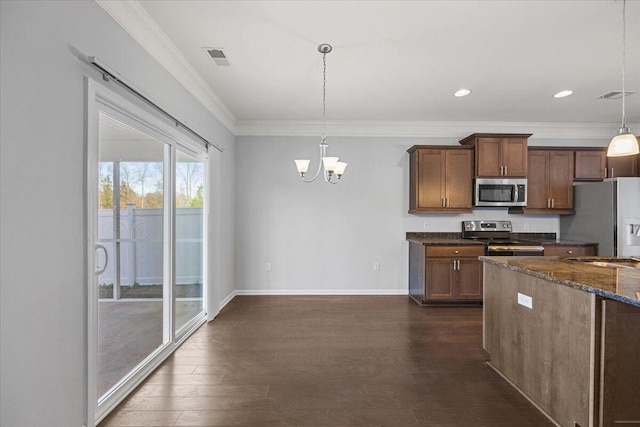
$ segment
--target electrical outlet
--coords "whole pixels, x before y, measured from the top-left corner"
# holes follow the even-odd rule
[[[423,224],[423,228],[424,230],[428,230],[429,228],[429,224],[428,222],[424,222]]]
[[[517,294],[517,300],[518,304],[519,304],[530,309],[532,309],[533,304],[532,297],[524,294],[518,293]]]
[[[272,270],[272,265],[269,261],[269,263],[266,263],[266,270],[267,272],[271,272]]]
[[[380,263],[376,262],[374,263],[373,264],[373,270],[376,271],[380,271]]]

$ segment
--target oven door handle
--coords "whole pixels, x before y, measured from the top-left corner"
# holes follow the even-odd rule
[[[504,246],[492,245],[488,247],[488,251],[493,251],[516,252],[522,252],[526,251],[531,252],[543,252],[545,247],[539,246]]]

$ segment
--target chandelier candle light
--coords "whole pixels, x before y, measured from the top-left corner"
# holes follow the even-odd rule
[[[307,173],[310,161],[306,159],[302,160],[295,160],[296,166],[302,180],[307,183],[315,181],[318,177],[324,165],[323,177],[325,181],[332,184],[337,184],[344,173],[348,163],[340,162],[338,157],[327,157],[327,147],[325,130],[326,128],[326,54],[332,51],[331,45],[327,44],[322,44],[318,46],[318,50],[323,56],[323,100],[322,133],[321,142],[319,146],[321,162],[319,163],[317,171],[314,177],[309,180],[304,179],[305,174]]]
[[[637,139],[630,131],[626,125],[625,108],[625,70],[626,48],[626,30],[625,26],[626,18],[626,0],[623,0],[623,18],[622,33],[623,31],[622,68],[622,120],[621,127],[618,133],[611,141],[608,148],[607,156],[612,157],[616,157],[634,155],[640,152]]]

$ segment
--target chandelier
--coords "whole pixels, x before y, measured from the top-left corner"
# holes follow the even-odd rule
[[[305,175],[308,171],[310,160],[306,159],[295,160],[296,166],[302,180],[307,183],[315,181],[322,171],[325,182],[333,184],[337,184],[344,173],[348,163],[340,162],[338,157],[327,157],[327,145],[325,132],[326,126],[326,54],[332,51],[332,46],[328,44],[322,44],[318,46],[318,50],[323,56],[323,81],[322,122],[322,132],[321,141],[319,146],[320,150],[320,160],[317,171],[313,178],[309,179],[304,179]]]
[[[630,131],[626,124],[625,109],[625,70],[626,48],[626,30],[625,32],[626,15],[625,11],[626,7],[626,0],[623,0],[623,15],[622,30],[623,34],[622,55],[622,119],[621,126],[616,136],[611,141],[608,148],[607,156],[612,157],[627,156],[639,153],[638,142],[636,138]]]

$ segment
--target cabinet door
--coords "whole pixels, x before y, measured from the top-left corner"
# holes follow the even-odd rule
[[[501,176],[501,139],[497,138],[478,138],[476,145],[476,176],[481,177],[497,177]]]
[[[483,282],[482,273],[482,267],[481,263],[478,259],[470,258],[471,259],[459,258],[459,270],[455,272],[456,280],[455,286],[457,295],[456,294],[457,299],[464,300],[482,300],[483,296],[482,286]]]
[[[608,177],[635,177],[639,176],[638,169],[639,155],[633,155],[635,156],[612,157],[608,157],[607,160]]]
[[[445,150],[445,197],[448,203],[447,208],[472,208],[473,158],[473,150],[457,150]]]
[[[417,208],[442,208],[445,196],[444,185],[444,164],[441,150],[431,150],[427,149],[418,151],[417,192]]]
[[[602,150],[576,150],[575,155],[575,167],[574,180],[596,180],[603,179],[604,177],[606,166],[606,151]]]
[[[453,279],[452,275],[453,271],[453,259],[448,258],[430,259],[428,257],[426,261],[425,300],[451,300],[455,298],[455,294],[453,286]]]
[[[573,157],[573,152],[569,151],[550,151],[548,154],[549,163],[548,172],[548,191],[549,197],[552,201],[552,209],[573,209],[573,177],[574,173],[573,168],[574,164]]]
[[[502,164],[504,167],[504,175],[511,177],[527,177],[527,156],[528,152],[527,147],[527,140],[520,138],[506,138],[502,140],[501,151]]]
[[[540,209],[546,209],[549,207],[548,186],[548,155],[546,151],[531,150],[528,156],[528,170],[529,174],[527,182],[527,208]]]

